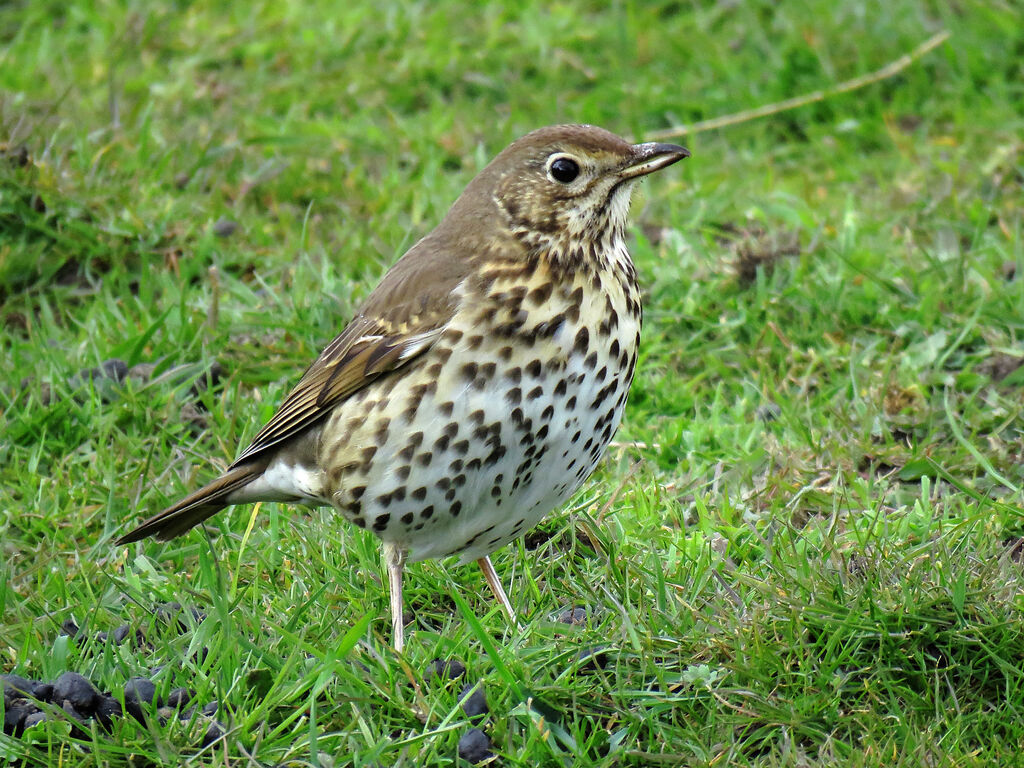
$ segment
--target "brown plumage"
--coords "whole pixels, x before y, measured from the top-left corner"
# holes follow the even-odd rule
[[[524,533],[572,494],[593,470],[619,422],[636,361],[641,315],[636,273],[623,242],[631,182],[689,155],[683,148],[664,144],[632,144],[593,126],[556,126],[535,131],[509,146],[471,182],[438,227],[407,252],[384,277],[343,332],[324,349],[274,415],[225,474],[120,538],[122,544],[153,535],[164,540],[181,534],[227,505],[260,500],[329,504],[357,526],[370,529],[384,541],[390,579],[395,645],[402,648],[401,575],[405,560],[456,554],[479,562],[500,603],[512,616],[511,606],[489,563],[488,553]]]

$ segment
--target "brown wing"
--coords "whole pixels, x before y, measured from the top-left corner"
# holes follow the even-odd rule
[[[328,345],[286,398],[277,412],[231,466],[236,467],[269,448],[290,438],[327,415],[333,406],[379,377],[398,369],[430,348],[442,334],[455,312],[458,302],[456,288],[465,275],[465,265],[432,252],[421,242],[392,268],[368,298],[353,321]]]

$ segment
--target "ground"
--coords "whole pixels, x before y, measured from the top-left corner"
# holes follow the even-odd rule
[[[170,710],[72,727],[55,714],[18,737],[0,736],[0,762],[63,765],[453,765],[472,725],[457,699],[463,681],[482,683],[491,713],[481,725],[499,765],[931,766],[1013,764],[1024,739],[1024,598],[1021,593],[1024,399],[1024,16],[1014,2],[700,2],[511,4],[284,2],[225,5],[132,0],[33,2],[0,8],[0,342],[0,670],[50,682],[72,670],[119,697],[128,677],[151,677],[160,699],[185,686],[202,705],[216,700],[224,734],[199,751],[206,725]],[[816,90],[885,66],[944,28],[951,38],[892,78],[788,112],[677,138],[694,157],[646,182],[633,207],[631,246],[646,294],[643,348],[625,420],[603,465],[567,507],[494,559],[524,625],[510,630],[475,569],[440,560],[408,569],[409,647],[400,659],[389,650],[386,591],[375,539],[328,514],[272,505],[236,508],[177,541],[114,547],[116,535],[223,469],[393,260],[434,225],[475,172],[512,139],[544,123],[590,122],[638,139]],[[458,683],[425,674],[434,658],[460,659],[469,669]]]

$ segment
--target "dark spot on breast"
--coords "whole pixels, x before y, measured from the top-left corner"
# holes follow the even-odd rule
[[[497,337],[502,338],[506,338],[515,335],[524,325],[528,315],[525,311],[519,311],[511,321],[498,325],[494,326],[492,333]]]
[[[489,302],[483,306],[476,319],[476,324],[486,326],[493,323],[498,311],[498,306]]]
[[[529,300],[538,305],[546,302],[551,295],[553,288],[553,283],[547,282],[530,291],[528,295]]]
[[[506,455],[506,448],[502,445],[498,445],[485,457],[484,464],[490,466],[496,463]]]
[[[462,509],[462,505],[461,501],[457,501],[452,504],[450,508],[450,512],[452,517],[457,517],[460,513]]]
[[[567,389],[567,384],[565,378],[559,380],[554,390],[554,396],[562,396],[566,393]]]
[[[408,526],[413,522],[414,518],[414,514],[411,512],[405,514],[401,517],[401,521]]]
[[[410,495],[413,500],[420,501],[424,500],[426,496],[427,491],[426,487],[422,486],[412,491]]]
[[[499,351],[499,357],[506,362],[510,360],[512,356],[513,352],[513,348],[510,346],[503,346]]]
[[[364,465],[369,465],[373,459],[377,451],[377,446],[370,446],[362,450],[361,454]]]
[[[453,478],[453,485],[457,488],[461,487],[465,485],[467,479],[465,474],[459,474]]]
[[[483,341],[483,336],[478,334],[470,337],[467,341],[467,346],[469,350],[474,350],[478,349],[481,345]]]
[[[450,439],[446,434],[433,443],[433,449],[438,452],[443,452],[447,450],[450,443]]]
[[[454,499],[457,494],[457,490],[454,488],[450,488],[445,494],[445,500],[450,502]]]
[[[364,518],[356,516],[358,517],[352,517],[351,521],[353,524],[361,528],[365,528],[366,522]]]
[[[439,411],[443,416],[450,417],[453,412],[454,403],[451,401],[449,401],[444,403],[439,406]]]
[[[434,505],[429,505],[423,509],[420,513],[421,518],[425,520],[430,518],[434,512]]]
[[[407,480],[409,476],[412,468],[408,465],[404,465],[397,468],[396,473],[397,477],[401,480]]]
[[[463,467],[463,459],[456,459],[449,464],[449,472],[460,472]]]
[[[376,518],[373,524],[373,529],[379,532],[386,529],[390,520],[390,514],[386,513]]]
[[[493,498],[497,498],[502,496],[502,491],[501,487],[497,485],[491,488],[490,494]]]
[[[542,368],[542,364],[540,360],[535,359],[528,364],[525,369],[527,374],[535,378],[540,376]]]
[[[528,393],[527,397],[530,401],[538,398],[543,395],[543,386],[537,386]]]
[[[569,410],[575,410],[577,400],[575,395],[571,397],[566,401],[566,408]]]
[[[427,467],[431,463],[433,455],[432,452],[427,451],[417,456],[416,460],[419,465],[423,467]]]
[[[607,375],[607,366],[603,366],[595,375],[597,381],[604,381]]]
[[[476,471],[480,469],[482,465],[482,460],[478,458],[471,459],[465,466],[466,471]]]
[[[548,405],[544,410],[541,415],[541,420],[545,421],[549,421],[553,417],[554,413],[554,408],[552,405]]]
[[[589,348],[589,332],[586,327],[582,327],[578,332],[574,340],[574,351],[578,354],[585,354]]]
[[[496,364],[492,362],[486,363],[480,366],[480,377],[486,380],[492,378],[496,371]]]
[[[517,405],[521,402],[522,392],[519,387],[514,387],[506,392],[505,398],[510,405]]]
[[[549,320],[538,324],[533,330],[533,334],[542,338],[550,338],[557,334],[560,329],[564,324],[566,319],[564,313],[560,313]]]
[[[476,378],[478,370],[478,365],[475,363],[467,363],[462,366],[460,370],[460,376],[467,381],[471,381]]]

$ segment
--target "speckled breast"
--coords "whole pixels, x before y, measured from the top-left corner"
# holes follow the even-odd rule
[[[592,472],[618,426],[637,359],[641,313],[633,268],[623,247],[611,259],[614,269],[582,269],[559,279],[542,262],[527,269],[485,269],[477,281],[462,287],[464,301],[444,334],[429,351],[396,374],[381,379],[338,406],[323,433],[346,436],[330,445],[321,445],[319,463],[325,471],[327,496],[347,519],[408,550],[410,561],[457,554],[465,561],[480,558],[528,531],[547,513],[564,503]]]

